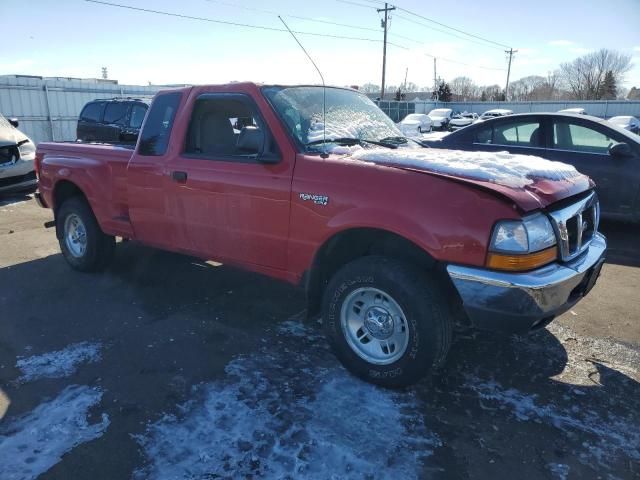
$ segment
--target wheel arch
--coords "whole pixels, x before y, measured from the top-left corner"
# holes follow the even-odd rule
[[[330,279],[336,271],[344,265],[358,258],[373,255],[382,255],[406,261],[426,271],[434,271],[439,276],[444,274],[445,282],[451,283],[442,264],[417,244],[401,235],[385,229],[366,227],[357,227],[339,231],[326,240],[317,251],[310,267],[304,274],[303,282],[307,298],[308,317],[312,317],[319,313],[324,291]]]
[[[57,238],[61,238],[62,234],[62,229],[57,220],[58,213],[61,206],[65,201],[73,197],[80,197],[86,201],[91,209],[88,198],[82,189],[75,183],[69,180],[64,179],[57,182],[54,187],[52,195],[53,203],[54,220],[56,221],[56,234]]]

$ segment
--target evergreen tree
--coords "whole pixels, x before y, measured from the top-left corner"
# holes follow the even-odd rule
[[[446,102],[450,102],[452,99],[452,95],[450,87],[444,80],[440,80],[437,92],[439,101]]]
[[[608,70],[604,76],[604,80],[601,86],[601,92],[600,99],[611,100],[617,98],[617,90],[616,81],[612,70]]]

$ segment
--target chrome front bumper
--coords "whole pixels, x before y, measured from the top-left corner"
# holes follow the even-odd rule
[[[606,248],[606,238],[597,232],[586,252],[568,263],[555,263],[530,272],[522,273],[511,273],[454,265],[448,265],[447,270],[462,300],[463,306],[472,324],[478,328],[518,333],[546,325],[556,316],[568,310],[590,291],[598,277],[604,260]]]

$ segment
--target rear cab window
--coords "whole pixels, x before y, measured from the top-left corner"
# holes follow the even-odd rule
[[[148,117],[141,134],[138,149],[138,154],[144,156],[160,156],[165,154],[167,149],[169,140],[175,117],[182,95],[180,92],[171,92],[157,96],[151,106]]]
[[[105,102],[91,102],[86,105],[83,109],[80,115],[80,120],[87,122],[96,123],[101,121],[103,113],[105,106]]]

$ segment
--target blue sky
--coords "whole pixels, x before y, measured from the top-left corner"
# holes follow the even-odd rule
[[[18,26],[5,35],[0,74],[26,74],[52,76],[98,77],[102,66],[108,66],[109,76],[125,84],[170,83],[212,83],[242,80],[289,83],[318,83],[318,76],[288,33],[243,28],[132,11],[90,3],[83,0],[1,0],[0,13],[4,25]],[[540,0],[524,2],[509,0],[455,0],[434,2],[398,0],[398,6],[518,49],[512,68],[512,79],[533,74],[544,75],[558,67],[559,63],[603,47],[616,49],[632,55],[636,67],[627,75],[626,87],[640,86],[640,0]],[[313,2],[282,0],[267,2],[256,0],[104,0],[128,5],[227,21],[283,28],[273,11],[280,13],[294,30],[377,39],[382,39],[379,14],[370,0],[349,0],[364,6],[337,0],[326,0]],[[483,42],[477,43],[410,22],[407,12],[396,12],[391,21],[389,41],[407,48],[388,47],[387,84],[401,84],[408,67],[408,80],[420,85],[431,85],[433,76],[433,61],[426,53],[438,56],[438,75],[450,80],[457,75],[471,76],[479,84],[497,83],[503,86],[506,76],[506,57],[501,48]],[[329,84],[352,85],[369,82],[380,84],[382,44],[378,42],[323,38],[300,34],[300,39],[318,63]],[[362,29],[353,29],[293,18],[292,15],[353,25]],[[467,65],[450,62],[444,59],[456,60]]]

